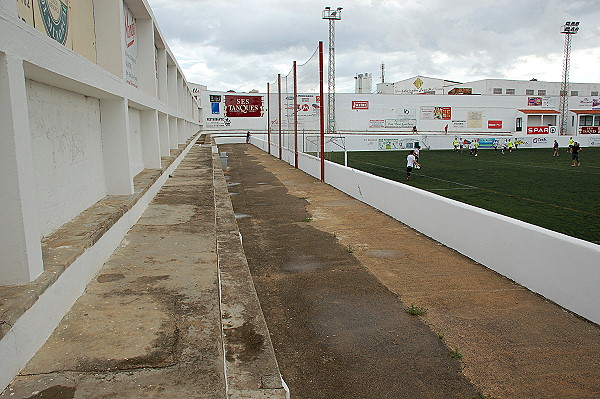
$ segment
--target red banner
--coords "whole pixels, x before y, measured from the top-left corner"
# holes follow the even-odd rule
[[[600,129],[596,126],[588,126],[584,127],[580,127],[580,134],[598,134]]]
[[[225,108],[227,117],[262,117],[262,96],[241,96],[225,95]]]
[[[488,120],[488,129],[501,129],[502,127],[502,121],[500,120]]]
[[[367,101],[352,101],[352,109],[355,110],[364,110],[369,109],[369,102]]]

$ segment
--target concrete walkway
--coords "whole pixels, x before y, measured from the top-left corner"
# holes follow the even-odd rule
[[[11,398],[220,398],[227,397],[286,398],[269,337],[251,281],[217,154],[213,154],[210,146],[194,145],[144,213],[42,348],[0,397]]]
[[[466,398],[479,397],[509,399],[537,398],[552,399],[600,399],[600,327],[588,322],[441,244],[252,146],[231,145],[220,148],[229,154],[228,181],[246,253],[284,377],[296,398]],[[408,316],[406,310],[411,306],[428,310],[421,317]],[[488,233],[482,225],[482,235]]]
[[[221,147],[229,153],[229,170],[224,175],[210,145],[194,145],[149,206],[40,351],[2,394],[0,398],[286,398],[286,390],[280,372],[290,387],[292,398],[453,398],[492,397],[500,399],[535,398],[600,399],[600,329],[413,230],[251,146],[242,144]],[[428,309],[423,316],[412,316],[405,311],[411,305]],[[84,231],[85,224],[72,227]]]

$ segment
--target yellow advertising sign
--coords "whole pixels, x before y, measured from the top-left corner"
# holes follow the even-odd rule
[[[69,0],[34,0],[34,24],[35,28],[67,47],[72,49],[72,41],[70,35],[70,17]]]
[[[33,27],[34,26],[33,11],[33,0],[17,0],[17,5],[18,17],[23,21],[29,25]]]

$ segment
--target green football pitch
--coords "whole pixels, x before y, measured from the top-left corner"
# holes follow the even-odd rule
[[[600,148],[583,148],[580,155],[581,167],[572,167],[571,155],[562,147],[558,157],[552,157],[553,149],[525,149],[521,148],[511,153],[491,150],[479,150],[478,157],[470,156],[468,149],[458,153],[450,150],[421,150],[420,158],[421,170],[413,170],[410,183],[406,181],[406,151],[352,152],[348,154],[348,163],[351,167],[443,196],[578,238],[600,244]]]

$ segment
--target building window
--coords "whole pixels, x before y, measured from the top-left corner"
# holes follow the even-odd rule
[[[594,126],[600,126],[600,115],[596,115],[594,118]]]
[[[580,95],[578,93],[578,91],[571,91],[571,96],[576,96]]]
[[[534,90],[532,89],[526,89],[526,95],[534,95]]]
[[[538,95],[546,95],[546,90],[538,90]]]
[[[515,89],[511,89],[510,88],[506,89],[506,94],[509,95],[514,95],[515,93]]]
[[[522,131],[522,119],[523,118],[520,117],[516,118],[516,131]]]
[[[600,92],[596,91],[591,91],[591,96],[598,96],[598,93]]]
[[[502,88],[494,88],[493,90],[493,94],[502,94]]]
[[[582,126],[592,126],[594,117],[593,115],[581,115],[580,118],[579,125]]]

